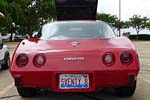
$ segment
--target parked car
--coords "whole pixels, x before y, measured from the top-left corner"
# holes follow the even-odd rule
[[[42,28],[42,31],[37,34],[41,34],[41,38],[34,38],[26,39],[21,42],[16,49],[14,53],[10,70],[11,73],[18,91],[19,95],[23,97],[31,97],[36,95],[38,89],[49,88],[56,92],[93,92],[99,88],[110,87],[114,87],[114,88],[119,96],[132,96],[136,90],[137,77],[140,67],[138,58],[137,53],[133,44],[128,38],[124,37],[116,37],[113,31],[110,26],[106,23],[102,21],[96,21],[95,14],[95,8],[97,0],[83,0],[83,3],[77,2],[74,1],[70,3],[71,0],[67,0],[62,2],[62,0],[56,0],[56,6],[58,14],[57,16],[59,21],[57,21],[45,24]],[[71,17],[75,14],[66,14],[71,13],[69,8],[65,8],[71,5],[72,10],[76,10],[75,5],[72,4],[86,4],[82,6],[77,5],[78,11],[80,7],[80,9],[86,11],[76,12],[72,11],[72,12],[82,16]],[[80,20],[84,18],[86,20]],[[65,7],[63,10],[63,6]],[[81,7],[88,7],[84,8]]]
[[[14,37],[14,41],[22,41],[24,38],[24,36],[20,35],[15,35]]]
[[[2,41],[2,37],[0,33],[0,63],[1,69],[6,70],[4,69],[9,69],[10,63],[10,56],[7,45],[4,45]]]
[[[139,71],[139,62],[136,51],[133,45],[130,40],[125,37],[119,38],[115,37],[113,32],[109,25],[103,22],[99,21],[65,21],[61,22],[56,22],[44,25],[42,32],[42,35],[40,39],[36,38],[23,40],[17,48],[14,54],[11,67],[11,72],[18,90],[19,94],[24,97],[34,95],[36,88],[50,88],[57,92],[89,92],[94,91],[98,88],[105,87],[109,87],[111,86],[116,87],[117,93],[121,95],[125,95],[129,96],[134,94],[137,79],[137,75]]]
[[[6,70],[4,69],[9,69],[10,63],[10,57],[9,52],[7,46],[3,44],[2,39],[3,38],[0,32],[0,65],[1,69]],[[5,17],[0,11],[0,19]]]

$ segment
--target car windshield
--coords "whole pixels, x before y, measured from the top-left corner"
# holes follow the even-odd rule
[[[103,22],[75,22],[69,21],[67,22],[56,22],[47,24],[43,26],[42,30],[42,34],[41,39],[59,40],[72,39],[95,39],[110,38],[115,37],[113,30],[110,27],[110,26]]]

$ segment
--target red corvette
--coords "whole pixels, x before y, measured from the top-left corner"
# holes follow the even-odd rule
[[[115,36],[111,28],[107,23],[100,21],[85,21],[58,21],[50,23],[44,25],[41,32],[39,32],[40,38],[33,38],[24,40],[19,44],[14,53],[11,66],[10,71],[13,77],[19,94],[24,97],[29,97],[34,96],[39,88],[49,88],[56,92],[92,92],[99,88],[110,87],[114,87],[114,88],[119,96],[131,96],[134,94],[136,87],[137,77],[139,70],[139,62],[136,50],[130,40],[125,37],[120,38]],[[65,17],[58,16],[60,19]],[[86,19],[91,19],[95,17],[86,18]]]

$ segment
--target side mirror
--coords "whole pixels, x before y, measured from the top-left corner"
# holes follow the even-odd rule
[[[36,38],[38,34],[38,32],[36,32],[32,34],[32,38]]]
[[[37,32],[33,32],[32,37],[33,38],[40,38],[42,34],[41,31],[42,31],[42,27],[41,26]]]

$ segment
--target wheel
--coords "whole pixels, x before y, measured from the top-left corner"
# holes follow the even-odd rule
[[[34,97],[36,94],[36,89],[35,88],[23,87],[17,87],[17,90],[20,96],[25,97]]]
[[[10,58],[8,53],[5,57],[5,64],[1,65],[1,67],[3,70],[8,69],[9,69],[10,63]]]
[[[136,88],[136,80],[133,86],[123,86],[115,89],[118,96],[123,97],[128,97],[132,96],[135,92]]]

